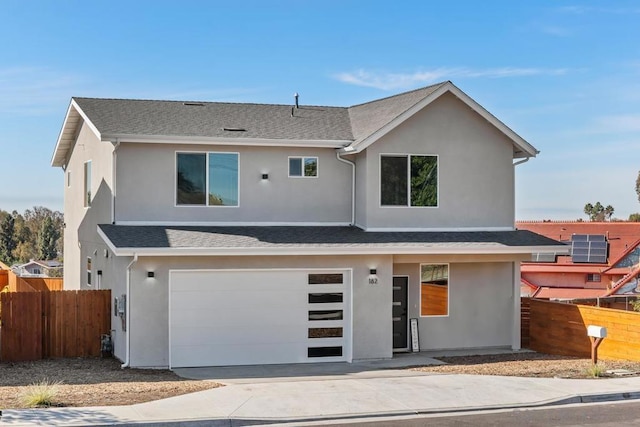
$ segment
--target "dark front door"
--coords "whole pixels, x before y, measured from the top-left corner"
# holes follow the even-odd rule
[[[393,330],[393,349],[408,349],[408,277],[393,277],[393,306],[392,310]]]

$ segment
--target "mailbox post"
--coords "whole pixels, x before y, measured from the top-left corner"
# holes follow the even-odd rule
[[[607,335],[607,331],[606,327],[591,325],[587,326],[587,333],[591,341],[591,358],[593,364],[597,364],[597,350],[602,341]]]

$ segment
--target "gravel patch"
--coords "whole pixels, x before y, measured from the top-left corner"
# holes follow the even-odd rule
[[[143,369],[121,369],[119,360],[109,358],[89,358],[87,359],[56,359],[14,363],[0,363],[0,409],[24,408],[20,397],[27,389],[29,385],[46,380],[48,383],[60,382],[54,403],[57,406],[69,406],[73,407],[127,405],[146,402],[209,389],[221,386],[220,384],[210,381],[187,380],[179,377],[169,370]]]
[[[446,365],[417,367],[410,369],[427,372],[455,374],[487,375],[552,378],[594,378],[589,371],[592,366],[591,359],[563,356],[558,356],[532,352],[492,355],[465,356],[447,357],[436,357]],[[640,362],[604,360],[599,360],[598,364],[601,368],[602,374],[601,379],[618,376],[605,371],[618,369],[628,371],[626,375],[640,376]]]

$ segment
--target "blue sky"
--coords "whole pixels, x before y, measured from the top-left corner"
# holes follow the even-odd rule
[[[62,211],[63,171],[50,166],[51,157],[71,96],[277,103],[291,103],[297,91],[303,104],[348,106],[449,79],[542,152],[538,157],[516,168],[516,210],[518,219],[585,219],[582,209],[587,202],[613,205],[620,219],[640,210],[634,187],[640,164],[640,5],[635,1],[445,1],[243,1],[48,1],[1,0],[0,7],[0,146],[3,160],[0,170],[0,209],[22,211],[37,204]]]

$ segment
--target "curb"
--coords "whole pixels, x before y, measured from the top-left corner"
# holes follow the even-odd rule
[[[271,425],[328,421],[401,417],[420,415],[446,414],[461,414],[480,411],[489,411],[525,408],[536,408],[560,406],[572,404],[622,401],[640,399],[640,391],[635,392],[620,392],[601,394],[574,395],[568,397],[530,403],[505,405],[491,405],[475,407],[455,408],[425,409],[385,412],[299,417],[272,418],[268,419],[260,418],[251,419],[227,418],[166,420],[162,421],[148,421],[100,424],[91,424],[92,427],[105,427],[109,426],[128,427],[138,426],[153,427],[173,426],[184,427],[247,427],[261,425]],[[79,425],[71,423],[65,425]],[[3,421],[0,417],[0,425]],[[12,424],[17,426],[21,424]]]

